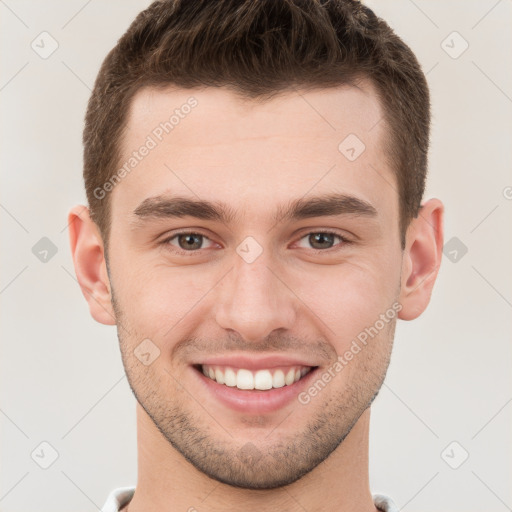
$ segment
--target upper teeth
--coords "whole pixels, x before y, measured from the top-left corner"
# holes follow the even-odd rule
[[[247,369],[237,369],[229,367],[225,367],[206,365],[202,365],[203,374],[211,379],[228,386],[246,390],[256,389],[259,390],[267,390],[273,388],[279,388],[286,385],[290,385],[297,381],[311,370],[311,367],[299,366],[288,367],[283,369],[264,369],[253,372]]]

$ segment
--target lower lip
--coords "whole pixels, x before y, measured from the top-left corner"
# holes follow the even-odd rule
[[[223,384],[220,384],[204,375],[201,370],[194,367],[192,368],[209,393],[226,406],[236,411],[248,414],[262,414],[276,411],[284,407],[295,399],[298,400],[298,395],[308,386],[312,379],[314,379],[319,368],[317,367],[312,370],[298,381],[290,385],[286,385],[280,388],[273,388],[269,390],[241,390],[235,387],[230,387]]]

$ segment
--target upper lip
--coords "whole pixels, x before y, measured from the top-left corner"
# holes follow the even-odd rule
[[[263,356],[252,356],[245,354],[240,355],[218,356],[210,357],[193,364],[206,365],[214,365],[253,370],[263,369],[287,366],[302,366],[311,367],[318,366],[305,359],[287,355],[271,354]]]

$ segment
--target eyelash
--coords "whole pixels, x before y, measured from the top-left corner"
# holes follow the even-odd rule
[[[343,246],[351,244],[352,242],[338,233],[327,229],[328,230],[318,230],[309,232],[299,238],[299,241],[312,234],[323,234],[332,235],[338,238],[341,242],[339,247],[335,246],[327,249],[311,249],[309,250],[316,254],[333,252],[334,251],[341,250]],[[181,235],[198,235],[206,239],[211,241],[209,237],[199,232],[193,231],[183,231],[181,232],[175,233],[161,242],[161,245],[173,247],[171,251],[179,255],[191,256],[195,255],[203,249],[192,250],[188,251],[170,245],[170,241]]]

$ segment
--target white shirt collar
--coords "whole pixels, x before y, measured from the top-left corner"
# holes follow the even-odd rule
[[[106,501],[100,512],[117,512],[127,504],[132,499],[135,489],[134,485],[131,487],[122,487],[112,490],[108,496]],[[382,494],[373,494],[374,505],[383,512],[399,512],[397,507],[390,497]]]

